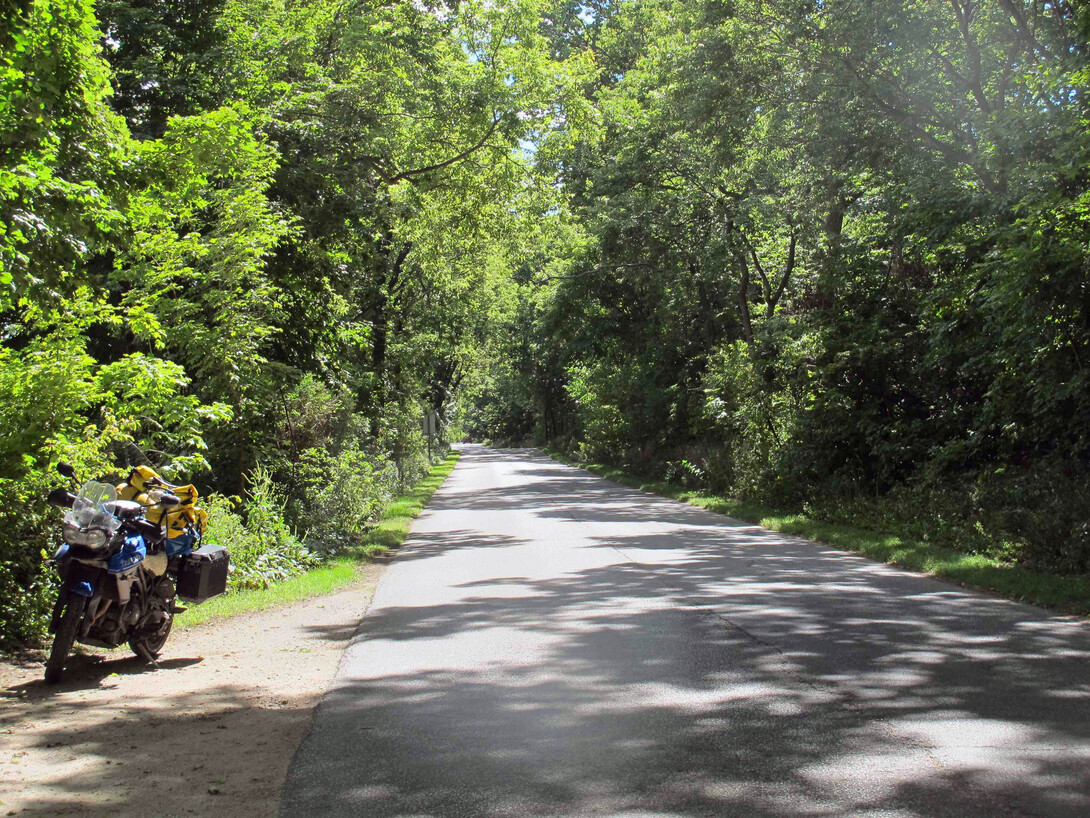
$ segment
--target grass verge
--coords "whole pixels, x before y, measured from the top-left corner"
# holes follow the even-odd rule
[[[687,489],[669,483],[642,478],[603,464],[577,463],[557,449],[545,448],[546,454],[561,462],[579,467],[623,485],[651,492],[777,531],[821,542],[884,562],[952,581],[958,584],[998,593],[1009,598],[1068,613],[1090,616],[1090,576],[1062,576],[1033,572],[1016,565],[980,555],[961,552],[897,535],[822,521],[805,514]]]
[[[392,502],[377,525],[367,533],[363,542],[344,555],[323,564],[305,573],[263,589],[248,589],[233,592],[199,605],[190,606],[186,613],[179,615],[175,623],[176,628],[184,629],[216,619],[264,609],[338,591],[359,580],[361,565],[402,543],[407,536],[411,523],[421,512],[434,493],[450,474],[459,459],[459,452],[452,452],[432,469],[426,477]]]

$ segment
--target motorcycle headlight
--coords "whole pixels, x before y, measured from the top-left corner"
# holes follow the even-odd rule
[[[63,533],[64,540],[70,544],[99,549],[107,545],[109,537],[105,530],[96,528],[86,529],[70,524],[66,524]]]

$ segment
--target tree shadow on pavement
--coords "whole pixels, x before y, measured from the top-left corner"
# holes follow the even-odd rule
[[[25,665],[6,678],[23,678],[20,684],[9,683],[0,702],[0,795],[0,815],[163,816],[199,815],[256,818],[274,813],[287,766],[313,717],[316,687],[322,687],[358,621],[338,607],[319,613],[317,608],[352,602],[348,591],[306,604],[312,626],[308,628],[299,608],[230,620],[215,628],[198,628],[181,633],[155,668],[119,651],[105,656],[73,656],[61,685],[45,687],[36,671]]]
[[[282,806],[282,815],[455,816],[617,815],[633,816],[1090,815],[1090,631],[1081,623],[897,570],[868,560],[575,474],[538,456],[514,473],[529,480],[508,490],[445,491],[431,509],[501,512],[523,509],[547,532],[557,525],[578,528],[595,563],[546,575],[532,571],[454,580],[437,602],[379,605],[368,614],[350,651],[359,660],[325,698],[312,733],[295,759]],[[509,561],[537,546],[511,533],[464,530],[415,536],[398,561],[501,548]],[[527,463],[526,454],[490,451],[462,458],[464,463]]]

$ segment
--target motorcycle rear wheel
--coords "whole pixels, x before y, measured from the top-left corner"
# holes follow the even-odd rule
[[[45,683],[54,684],[60,682],[67,657],[75,641],[76,633],[81,622],[88,602],[87,598],[71,593],[66,600],[64,613],[62,614],[45,668]]]
[[[134,654],[148,662],[154,662],[163,648],[169,636],[173,622],[173,615],[168,613],[165,621],[155,633],[138,635],[129,641],[129,645]]]

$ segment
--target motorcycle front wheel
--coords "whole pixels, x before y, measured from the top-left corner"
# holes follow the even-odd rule
[[[157,630],[150,633],[142,633],[134,637],[129,642],[130,649],[139,657],[149,662],[154,662],[164,646],[169,636],[173,621],[173,615],[168,613],[164,622]]]
[[[58,625],[45,671],[45,682],[51,684],[57,683],[62,679],[64,665],[68,655],[75,641],[76,634],[83,617],[88,601],[86,597],[70,593],[65,604],[65,608]]]

